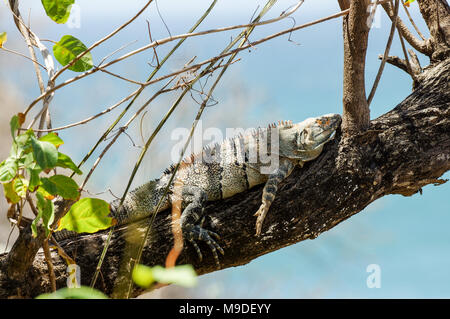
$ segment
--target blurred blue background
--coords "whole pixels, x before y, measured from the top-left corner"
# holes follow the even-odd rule
[[[197,287],[190,289],[171,287],[158,290],[146,297],[258,298],[450,298],[450,258],[448,252],[450,235],[447,228],[450,223],[450,183],[438,187],[426,186],[422,193],[407,198],[397,195],[386,196],[370,205],[364,210],[316,239],[302,242],[261,257],[244,266],[228,269],[202,276]],[[307,117],[328,113],[342,113],[342,19],[335,19],[294,33],[289,37],[283,36],[238,54],[239,60],[230,67],[213,96],[219,103],[206,109],[202,123],[203,128],[254,127],[281,120],[300,121]],[[100,1],[76,0],[77,6],[72,13],[72,27],[56,24],[46,17],[39,1],[21,1],[21,13],[40,38],[58,41],[64,34],[70,34],[82,40],[88,46],[104,36],[133,16],[146,1]],[[107,200],[113,199],[107,189],[120,196],[143,143],[141,135],[148,136],[176,98],[177,91],[157,99],[129,131],[129,136],[122,136],[106,155],[86,187],[92,193],[103,192],[99,196]],[[187,32],[211,2],[204,0],[187,1],[168,0],[158,2],[159,10],[169,30],[165,28],[154,2],[132,25],[92,52],[95,63],[123,45],[130,44],[112,58],[147,44],[149,40],[146,19],[150,22],[152,37],[156,39]],[[110,106],[134,90],[136,86],[99,72],[58,91],[50,106],[54,127],[65,125],[88,117]],[[10,146],[8,122],[13,114],[23,110],[39,93],[32,63],[20,57],[0,52],[1,155],[5,157]],[[199,105],[188,95],[152,145],[134,182],[134,187],[158,175],[172,161],[170,154],[176,141],[170,139],[170,132],[177,127],[190,127]],[[199,62],[219,53],[239,31],[189,38],[158,74],[179,69],[193,57]],[[390,110],[411,92],[411,80],[405,72],[387,64],[371,107],[371,117],[375,118]],[[123,109],[123,105],[112,112],[83,126],[62,131],[60,135],[65,142],[61,151],[69,153],[77,163],[94,144],[100,135]],[[255,10],[264,6],[265,1],[219,0],[213,11],[197,30],[203,30],[249,22]],[[253,41],[278,31],[338,12],[337,0],[305,1],[291,19],[257,28],[249,39]],[[367,55],[367,93],[371,87],[379,65],[378,54],[383,54],[391,24],[385,13],[379,8],[370,36],[370,43]],[[112,67],[110,71],[143,82],[153,70],[151,66],[153,53],[150,49]],[[0,5],[0,32],[8,32],[7,48],[28,54],[24,41],[16,30],[6,5],[3,1]],[[369,274],[366,270],[370,264],[378,264],[381,270],[381,288],[368,288],[366,281]],[[264,19],[277,17],[296,1],[280,0]],[[1,214],[0,248],[4,249],[9,230],[7,219]],[[417,4],[413,3],[409,10],[422,32],[426,33],[426,27],[421,19]],[[146,90],[135,105],[134,111],[159,88],[161,84]],[[403,56],[397,35],[391,49],[391,55]],[[156,49],[160,59],[171,49],[172,43]],[[101,147],[84,167],[86,172],[100,153]],[[76,74],[68,70],[59,80],[66,80]],[[421,56],[422,66],[427,65],[427,59]],[[407,18],[401,9],[401,16],[406,23]],[[447,172],[442,178],[450,178]],[[139,120],[143,128],[140,133]]]

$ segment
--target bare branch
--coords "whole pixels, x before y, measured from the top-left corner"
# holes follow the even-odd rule
[[[345,141],[339,133],[334,140],[326,145],[320,157],[308,163],[301,170],[297,168],[283,184],[283,190],[274,201],[267,219],[266,233],[261,237],[254,237],[254,212],[260,205],[262,187],[257,187],[228,199],[209,203],[205,208],[205,213],[212,218],[205,221],[205,227],[220,234],[223,239],[219,243],[226,253],[220,259],[222,269],[243,265],[260,256],[307,239],[313,239],[358,213],[374,201],[388,194],[412,195],[425,185],[432,183],[442,183],[440,176],[450,169],[450,93],[446,88],[450,71],[450,62],[445,60],[442,64],[426,69],[423,76],[425,80],[421,86],[391,111],[372,121],[369,130]],[[39,253],[31,269],[22,273],[21,281],[14,281],[0,268],[0,297],[5,298],[15,294],[19,287],[24,296],[33,297],[50,289],[43,254]],[[82,268],[81,279],[82,284],[89,284],[95,271],[98,257],[105,242],[106,231],[61,242],[61,245],[69,256],[77,252],[77,264]],[[173,244],[170,228],[170,211],[156,214],[151,240],[142,255],[142,263],[150,266],[163,264]],[[125,243],[127,232],[147,226],[145,221],[116,230],[112,236],[110,249],[102,265],[102,272],[105,276],[105,286],[99,285],[105,293],[112,294],[121,262],[126,254]],[[177,264],[192,264],[199,275],[216,271],[217,267],[211,253],[205,251],[203,261],[199,262],[195,250],[187,244],[177,260]],[[54,262],[58,288],[66,285],[66,261],[54,255]],[[143,292],[135,286],[131,295],[135,296]],[[0,264],[4,264],[6,256],[0,254]]]
[[[62,73],[73,65],[86,54],[91,51],[102,43],[114,36],[116,34],[127,26],[137,18],[141,13],[145,11],[146,8],[150,5],[153,0],[149,0],[139,12],[134,16],[115,30],[103,38],[99,40],[89,47],[88,49],[84,51],[80,54],[68,64],[58,71],[52,78],[54,82]]]
[[[410,22],[413,26],[417,33],[421,38],[424,42],[426,39],[424,35],[423,35],[415,23],[411,16],[407,7],[403,1],[401,1],[403,7],[410,21]]]
[[[408,72],[411,76],[415,84],[417,81],[409,60],[408,54],[406,48],[403,38],[400,32],[400,30],[398,33],[402,49],[403,53],[404,53],[405,61],[407,66]]]
[[[423,71],[421,67],[420,62],[416,54],[412,49],[408,49],[409,54],[411,58],[410,57],[410,62],[412,69],[413,73],[417,75],[421,73]]]
[[[411,33],[407,27],[399,17],[397,20],[397,27],[402,36],[406,39],[406,41],[418,51],[428,56],[431,56],[433,51],[431,44],[428,40],[424,41],[418,39]],[[391,3],[387,2],[382,5],[386,12],[392,21],[394,18],[394,11]]]
[[[85,124],[105,114],[110,112],[114,109],[134,96],[141,90],[139,89],[133,92],[129,95],[113,105],[102,111],[101,112],[94,115],[83,120],[73,123],[59,127],[48,129],[43,129],[41,130],[37,129],[33,131],[40,132],[52,132],[61,130]],[[21,128],[21,130],[26,130],[25,128]]]
[[[383,72],[387,57],[388,57],[393,38],[395,31],[397,23],[398,12],[399,8],[399,0],[396,0],[395,5],[395,17],[393,20],[388,40],[382,60],[377,74],[373,85],[368,98],[367,101],[368,107],[370,107],[371,102],[374,96],[379,82],[381,78],[382,72]]]
[[[51,285],[51,290],[52,292],[56,291],[56,279],[53,265],[49,246],[47,238],[43,243],[43,250],[49,274],[50,281]]]
[[[116,119],[108,128],[84,157],[78,166],[79,168],[86,162],[103,140],[105,140],[108,135],[114,128],[128,111],[140,95],[144,89],[142,86],[139,91]],[[181,38],[162,60],[158,66],[153,70],[147,79],[147,82],[151,80],[161,68],[162,66],[182,44],[186,40]],[[204,20],[210,13],[215,6],[218,0],[213,0],[210,5],[200,18],[196,22],[190,29],[189,32],[190,33],[194,32],[197,28]]]
[[[431,37],[431,41],[432,53],[431,57],[432,61],[440,61],[450,56],[450,7],[448,4],[447,0],[418,0],[420,11],[430,31]]]
[[[407,66],[406,61],[402,59],[397,56],[389,56],[386,58],[386,62],[397,67],[401,69],[407,73],[409,73],[408,70]],[[379,55],[378,57],[380,60],[383,59],[383,55]]]
[[[254,46],[270,40],[277,37],[305,28],[346,15],[349,13],[349,9],[331,15],[323,18],[322,18],[291,28],[281,31],[251,43],[235,50],[240,51],[248,49]],[[48,94],[52,93],[57,90],[65,86],[111,65],[123,59],[122,57],[100,67],[88,71],[57,85],[51,90],[49,90],[34,100],[26,109],[25,114],[26,114],[30,111],[32,107]],[[183,69],[144,83],[144,85],[149,85],[167,78],[173,76],[173,75],[182,73],[195,67],[193,66]],[[234,53],[234,50],[209,59],[196,65],[197,67],[199,64],[203,65]],[[248,25],[242,25],[245,26],[256,26],[260,24],[255,23]],[[194,35],[194,33],[183,36],[189,37]],[[139,53],[135,50],[133,54]],[[154,46],[150,46],[145,49],[151,48]],[[130,56],[131,52],[125,56]]]
[[[1,48],[0,46],[0,50],[5,50],[3,51],[11,53],[17,55],[18,55],[27,59],[38,65],[47,71],[47,68],[36,60],[37,59],[31,58],[19,52],[17,52],[13,50],[8,49],[3,46]],[[39,83],[42,83],[40,80]],[[41,93],[44,91],[43,89]]]
[[[345,135],[363,131],[368,127],[370,119],[370,113],[365,91],[365,62],[369,30],[368,21],[369,15],[368,10],[369,0],[360,1],[354,0],[350,0],[350,12],[343,20],[344,54],[343,91],[343,117],[342,128]]]

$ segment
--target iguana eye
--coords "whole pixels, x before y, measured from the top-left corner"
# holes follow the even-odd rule
[[[302,136],[305,140],[306,139],[308,135],[308,131],[306,129],[302,131]]]

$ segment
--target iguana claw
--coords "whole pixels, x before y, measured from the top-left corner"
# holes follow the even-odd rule
[[[196,242],[197,240],[205,242],[211,250],[217,266],[220,270],[220,265],[219,258],[217,252],[218,250],[224,256],[224,252],[221,246],[212,238],[220,239],[220,237],[217,233],[207,230],[203,228],[198,225],[194,225],[194,226],[186,231],[184,235],[186,239],[190,242],[196,251],[200,261],[202,261],[203,257],[201,251]]]
[[[257,217],[256,226],[256,236],[260,236],[263,222],[268,211],[268,210],[264,204],[262,204],[258,210],[254,215],[255,216],[259,216]]]

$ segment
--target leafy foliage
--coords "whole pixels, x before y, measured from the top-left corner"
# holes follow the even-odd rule
[[[45,10],[47,15],[54,21],[57,23],[61,24],[67,22],[68,19],[70,15],[71,6],[74,4],[74,0],[41,0],[43,6]]]
[[[134,267],[132,274],[132,278],[135,283],[140,286],[144,288],[148,288],[155,282],[163,283],[168,284],[175,284],[186,287],[191,287],[197,284],[197,276],[192,266],[190,265],[185,265],[177,266],[169,268],[165,268],[160,266],[149,267],[141,264],[139,264]]]
[[[10,122],[10,127],[12,139],[12,144],[9,157],[0,163],[0,183],[3,184],[4,194],[9,204],[22,204],[35,195],[37,215],[31,226],[33,236],[37,236],[39,224],[43,227],[47,236],[53,231],[51,227],[55,217],[55,209],[52,200],[57,196],[70,200],[76,200],[80,197],[79,186],[71,177],[59,174],[47,176],[55,167],[61,167],[69,169],[78,174],[83,174],[69,156],[58,151],[58,147],[65,142],[56,134],[52,132],[37,139],[32,129],[17,135],[24,118],[19,114],[13,116]],[[95,232],[110,227],[113,223],[113,219],[109,216],[109,204],[103,200],[92,198],[85,198],[74,204],[72,208],[60,222],[60,229],[66,229],[81,232]]]
[[[51,230],[50,226],[53,222],[54,218],[54,205],[52,201],[48,199],[44,198],[44,196],[39,193],[36,193],[37,201],[38,214],[31,226],[33,236],[36,237],[37,235],[37,225],[42,218],[42,224],[45,230],[46,236],[48,236]]]
[[[87,50],[87,47],[78,39],[70,35],[64,35],[53,47],[53,52],[56,59],[61,65],[65,66],[72,62],[77,56]],[[88,70],[92,68],[93,66],[92,56],[90,52],[88,52],[72,65],[69,69],[76,72],[83,72]]]
[[[33,136],[29,139],[31,140],[31,144],[33,152],[34,158],[39,166],[43,169],[49,169],[53,168],[56,164],[58,157],[58,152],[56,148],[52,143],[38,140]]]
[[[66,199],[70,199],[75,200],[79,197],[78,186],[76,182],[72,178],[62,175],[55,175],[48,178],[41,178],[42,186],[47,192],[54,196],[59,195]]]
[[[93,233],[103,229],[109,228],[113,223],[113,218],[108,216],[110,212],[108,203],[102,200],[94,198],[83,198],[73,205],[69,211],[60,221],[58,230],[67,229],[65,230],[74,231],[80,233]]]
[[[58,159],[56,165],[57,167],[61,167],[70,169],[74,171],[74,172],[78,174],[82,174],[81,170],[80,170],[72,160],[70,157],[65,154],[58,152]]]

